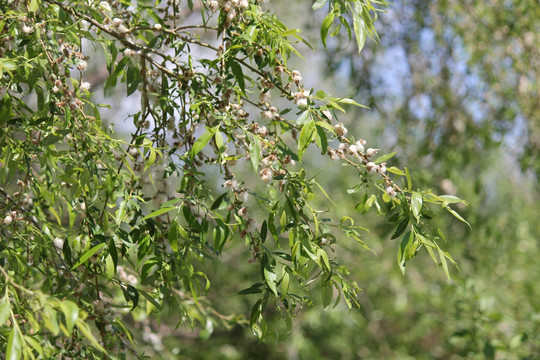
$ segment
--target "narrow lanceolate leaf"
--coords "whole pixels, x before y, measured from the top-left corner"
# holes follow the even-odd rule
[[[400,246],[398,254],[398,264],[402,273],[404,274],[405,272],[405,265],[406,263],[409,259],[407,255],[409,252],[410,247],[413,245],[414,239],[414,232],[409,231],[403,238],[400,244]]]
[[[207,129],[195,142],[190,152],[190,158],[193,159],[210,141],[214,135],[215,132],[217,131],[218,127],[213,127],[215,128],[207,128]]]
[[[396,152],[391,152],[393,153],[383,155],[379,157],[376,160],[372,161],[376,164],[379,164],[387,160],[388,160],[393,157],[397,154],[397,150]]]
[[[287,295],[290,283],[290,277],[288,273],[286,272],[285,272],[281,281],[281,298],[283,299]]]
[[[411,203],[411,209],[413,214],[416,219],[418,219],[422,208],[422,196],[421,194],[417,192],[413,192],[412,194]]]
[[[446,206],[446,209],[455,217],[459,220],[463,222],[468,225],[470,229],[472,229],[471,225],[458,213],[454,210],[452,209],[448,206]]]
[[[242,68],[238,62],[237,63],[235,59],[230,62],[231,69],[234,75],[241,90],[245,93],[245,82],[243,73]]]
[[[362,19],[357,13],[353,13],[353,26],[356,39],[358,46],[358,50],[360,53],[362,49],[365,44],[366,36],[365,25]]]
[[[250,158],[252,163],[252,165],[256,173],[258,170],[258,166],[260,158],[261,146],[260,141],[258,137],[251,134],[250,135],[252,140],[250,144],[249,151]]]
[[[106,243],[102,243],[97,245],[90,249],[81,256],[79,260],[72,268],[72,270],[76,269],[79,266],[83,264],[95,254],[101,250],[105,245],[106,247]]]
[[[179,209],[176,207],[164,207],[166,208],[161,208],[152,212],[142,219],[144,220],[162,215],[176,209]]]
[[[315,122],[312,120],[305,124],[301,131],[298,142],[298,157],[301,162],[303,155],[307,149],[307,148],[312,141],[316,133],[316,129]]]
[[[406,230],[409,223],[409,218],[406,218],[400,222],[397,226],[391,238],[392,240],[397,238]]]
[[[4,326],[6,323],[11,313],[11,308],[6,296],[0,300],[0,326]]]
[[[6,360],[17,360],[21,359],[21,339],[18,328],[15,326],[13,326],[10,332],[8,339],[6,351]]]
[[[332,24],[335,17],[334,13],[330,12],[325,18],[322,24],[320,33],[322,42],[325,48],[326,48],[326,41],[328,34],[330,28]]]

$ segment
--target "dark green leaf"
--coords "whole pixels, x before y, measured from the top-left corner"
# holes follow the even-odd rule
[[[241,65],[237,62],[237,60],[233,58],[229,63],[232,71],[239,85],[241,90],[245,93],[245,83],[244,76]]]
[[[392,240],[397,238],[406,230],[409,223],[409,218],[405,218],[398,224],[391,238]]]
[[[316,127],[317,133],[317,143],[321,150],[321,155],[324,155],[326,152],[328,147],[326,133],[323,128],[317,125]]]
[[[261,293],[262,291],[261,287],[263,286],[263,283],[257,283],[255,284],[254,284],[250,287],[245,289],[238,292],[238,294],[242,295],[255,294]]]

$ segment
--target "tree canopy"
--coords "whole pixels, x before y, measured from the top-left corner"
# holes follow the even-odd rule
[[[328,352],[340,357],[414,356],[416,340],[434,357],[455,353],[485,356],[526,344],[536,325],[516,326],[526,315],[494,310],[489,301],[516,305],[512,296],[499,299],[484,281],[510,268],[511,255],[528,258],[505,240],[520,230],[521,245],[532,252],[534,231],[523,230],[534,212],[500,210],[503,202],[516,209],[526,197],[504,181],[530,186],[528,181],[491,176],[501,156],[521,164],[516,173],[538,170],[537,75],[533,66],[538,43],[535,1],[505,5],[414,1],[389,7],[385,1],[304,1],[306,18],[318,24],[316,39],[284,24],[279,6],[253,0],[187,1],[99,1],[13,0],[0,2],[0,345],[6,358],[100,358],[165,357],[214,358],[221,338],[234,343],[237,329],[249,328],[255,339],[290,337],[292,348],[316,359]],[[314,53],[325,58],[328,78],[347,74],[340,89],[320,89],[297,64],[310,63]],[[208,341],[208,355],[197,354],[187,334],[179,347],[163,338],[177,327],[197,328],[197,341]],[[442,268],[417,266],[397,283],[380,284],[382,274],[405,273],[407,262],[425,248],[425,258]],[[365,333],[369,344],[355,338],[349,345],[330,333],[330,327]],[[406,309],[424,315],[433,312],[452,324],[446,328],[428,318],[412,325]],[[454,285],[442,285],[456,263],[448,251],[460,254],[461,274]],[[341,306],[354,315],[363,314],[367,322],[362,331],[346,323]],[[532,297],[536,290],[527,276],[514,285]],[[107,107],[128,109],[127,119],[112,119]],[[296,343],[295,326],[313,334]],[[248,358],[264,350],[246,347],[239,358]],[[473,205],[474,213],[458,196],[458,188]],[[524,356],[534,355],[535,345],[521,347]],[[379,304],[393,326],[377,317]],[[401,341],[397,335],[410,327],[410,337]],[[513,337],[497,327],[515,326]],[[469,232],[466,219],[458,212],[464,212],[476,231]],[[322,309],[336,308],[335,315],[321,315]],[[312,306],[316,309],[315,321],[305,309]],[[508,231],[493,230],[502,223],[509,225]],[[293,316],[306,312],[298,325]],[[328,167],[321,174],[313,163]],[[399,61],[384,64],[395,53]],[[445,312],[446,299],[455,313]],[[510,276],[497,279],[508,286]],[[408,297],[416,309],[403,305]],[[510,317],[511,326],[497,320]],[[409,277],[422,280],[406,285]],[[493,35],[498,43],[486,45]]]

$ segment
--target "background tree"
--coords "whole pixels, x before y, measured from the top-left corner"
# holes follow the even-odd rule
[[[367,229],[346,213],[355,209],[362,213],[388,214],[393,239],[399,238],[397,267],[404,273],[406,263],[423,247],[449,277],[450,254],[442,248],[445,238],[434,216],[439,208],[466,222],[450,205],[465,203],[454,195],[437,195],[414,184],[408,171],[387,164],[396,153],[378,156],[377,143],[351,134],[336,115],[358,102],[305,87],[301,72],[289,65],[291,57],[300,55],[295,45],[307,42],[256,1],[155,2],[16,0],[1,3],[0,114],[2,242],[0,246],[0,345],[5,358],[124,358],[162,355],[172,357],[177,351],[163,344],[163,334],[155,334],[162,321],[170,333],[175,325],[201,327],[200,338],[209,338],[215,326],[248,325],[256,337],[291,331],[292,317],[321,294],[323,307],[336,306],[342,299],[348,309],[358,304],[359,287],[343,264],[337,247],[354,242],[368,249],[364,239]],[[319,32],[325,45],[332,24],[339,21],[350,42],[353,38],[358,52],[368,36],[376,37],[373,20],[384,1],[317,1],[313,7],[329,9]],[[124,82],[130,106],[129,117],[135,129],[127,140],[102,122],[99,103],[93,101],[89,70],[102,64],[104,58],[108,72],[103,88],[106,95]],[[316,149],[345,166],[353,177],[349,192],[359,199],[333,215],[320,201],[334,202],[313,172],[299,164]],[[220,302],[221,296],[238,293],[249,296],[249,315],[242,301]],[[214,278],[227,284],[212,294]],[[242,260],[252,267],[234,267]],[[146,350],[139,342],[152,344]]]

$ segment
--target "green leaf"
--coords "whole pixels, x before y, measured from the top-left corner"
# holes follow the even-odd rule
[[[39,0],[32,0],[30,3],[29,7],[29,11],[32,12],[34,12],[38,10],[41,4],[41,1]]]
[[[450,279],[450,276],[448,266],[445,255],[443,251],[443,250],[438,247],[437,248],[441,262],[443,269],[448,279]]]
[[[55,309],[53,309],[50,305],[46,304],[41,313],[43,321],[43,322],[46,328],[51,331],[52,334],[56,336],[59,333],[60,329],[58,323],[57,313]]]
[[[405,176],[406,174],[405,172],[398,168],[393,166],[394,167],[388,167],[387,170],[389,172],[399,176]]]
[[[109,281],[112,280],[113,277],[115,273],[115,268],[113,260],[111,255],[109,253],[106,258],[106,274],[107,278]]]
[[[323,306],[326,310],[329,306],[332,302],[333,292],[333,287],[331,283],[329,282],[324,283],[321,288],[321,293]]]
[[[310,119],[310,114],[311,114],[309,110],[305,110],[296,121],[296,124],[300,126],[306,124]]]
[[[441,199],[447,204],[458,203],[462,203],[467,204],[467,202],[465,200],[461,199],[458,197],[450,195],[439,195],[441,196],[436,196]]]
[[[263,286],[263,283],[257,283],[255,284],[254,284],[250,287],[242,290],[237,293],[241,295],[256,294],[261,293],[262,291],[261,287]]]
[[[169,243],[174,253],[178,252],[178,239],[179,235],[178,228],[179,226],[176,219],[174,219],[169,228],[168,237]]]
[[[387,160],[388,160],[393,157],[397,154],[397,151],[392,153],[383,155],[379,157],[375,160],[374,161],[375,164],[379,164]]]
[[[95,254],[101,250],[105,245],[106,247],[106,243],[102,243],[95,246],[87,251],[81,256],[79,260],[72,268],[72,270],[76,269],[79,266],[83,264]]]
[[[17,326],[13,326],[10,333],[7,344],[6,353],[6,360],[18,360],[22,359],[21,352],[21,339],[18,328]]]
[[[265,281],[268,286],[274,294],[276,296],[278,296],[276,285],[275,280],[276,282],[276,275],[274,271],[274,269],[270,264],[266,264],[264,268],[264,275]]]
[[[162,215],[176,209],[178,209],[178,207],[164,207],[166,208],[161,208],[157,210],[154,211],[143,218],[143,220],[144,220]]]
[[[242,69],[242,68],[235,58],[231,58],[230,62],[229,60],[230,67],[237,81],[239,86],[243,93],[245,93],[245,84],[244,75]]]
[[[416,192],[412,192],[411,203],[411,209],[413,214],[416,219],[418,219],[422,208],[422,204],[423,202],[421,193]]]
[[[62,311],[64,315],[66,322],[67,329],[70,333],[72,331],[75,325],[78,318],[79,313],[79,309],[77,305],[73,302],[68,300],[65,300],[60,303],[60,308]]]
[[[79,318],[77,321],[77,327],[92,345],[95,348],[104,353],[106,353],[106,351],[99,343],[93,335],[90,329],[88,324],[86,324],[83,320]]]
[[[23,336],[24,342],[26,342],[28,344],[43,358],[43,348],[39,342],[30,336],[26,335]]]
[[[391,238],[392,240],[398,238],[406,229],[409,223],[409,218],[406,218],[400,222],[397,226]]]
[[[336,100],[341,103],[347,104],[349,105],[353,105],[355,106],[369,109],[370,108],[357,102],[352,99],[348,98],[338,98],[334,100]]]
[[[321,262],[321,264],[324,264],[327,270],[330,271],[331,271],[331,267],[329,262],[328,255],[324,250],[319,248],[316,252]]]
[[[126,76],[127,96],[131,95],[137,88],[141,81],[140,71],[139,70],[136,66],[131,63],[128,66]]]
[[[6,325],[6,323],[10,316],[11,312],[11,307],[8,301],[7,300],[7,295],[0,300],[0,327]]]
[[[459,220],[463,222],[468,225],[471,230],[472,230],[472,228],[470,224],[458,213],[454,210],[452,209],[448,206],[446,206],[447,211],[449,212],[455,217]]]
[[[213,127],[215,128],[207,128],[207,129],[194,143],[192,148],[190,152],[190,158],[193,159],[210,141],[214,135],[215,132],[217,131],[218,127]]]
[[[148,301],[157,309],[161,311],[162,307],[150,294],[143,290],[138,290],[139,293],[143,295],[146,299]]]
[[[365,26],[364,22],[359,15],[355,12],[353,12],[353,26],[356,39],[358,46],[358,52],[360,53],[365,44],[366,38]]]
[[[139,298],[139,294],[136,288],[130,285],[127,285],[127,290],[133,303],[132,311],[133,310],[137,307],[137,306]]]
[[[407,180],[407,189],[412,189],[412,181],[409,171],[407,167],[404,168]]]
[[[298,144],[298,156],[300,162],[302,159],[303,155],[312,141],[315,135],[315,121],[311,120],[303,126],[299,137]]]
[[[317,136],[317,145],[320,147],[321,151],[321,155],[323,155],[326,153],[328,145],[327,140],[326,133],[323,128],[317,125],[316,124]]]
[[[217,198],[215,200],[212,204],[210,209],[213,210],[214,210],[218,209],[221,204],[228,194],[228,192],[226,192],[222,194]]]
[[[288,273],[286,272],[285,272],[281,281],[281,297],[283,300],[286,296],[287,295],[290,284],[290,277]]]
[[[224,151],[224,146],[223,135],[218,131],[217,130],[214,137],[216,145],[219,151]]]
[[[329,30],[334,20],[335,16],[334,12],[329,12],[323,21],[320,32],[321,39],[324,46],[326,49],[326,41],[328,33]]]
[[[329,0],[318,0],[313,4],[312,8],[313,10],[317,10],[322,8],[327,2]]]
[[[250,133],[250,136],[252,140],[249,147],[249,153],[253,168],[254,168],[255,172],[259,171],[258,170],[258,166],[260,159],[261,146],[260,141],[258,137]]]
[[[406,262],[410,259],[408,256],[409,250],[412,245],[413,245],[414,239],[414,232],[409,231],[403,238],[400,244],[398,255],[398,264],[403,275],[405,272],[405,266]]]

